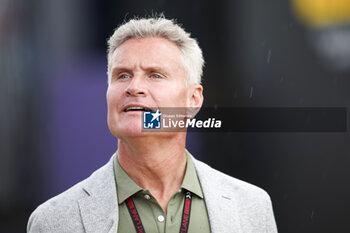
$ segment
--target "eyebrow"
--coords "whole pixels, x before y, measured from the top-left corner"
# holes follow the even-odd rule
[[[126,72],[130,72],[131,70],[132,69],[125,67],[122,66],[118,67],[113,67],[112,72],[111,78],[112,77],[113,77],[119,73]]]

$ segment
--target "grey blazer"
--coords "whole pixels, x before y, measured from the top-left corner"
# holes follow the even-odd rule
[[[94,172],[91,176],[59,195],[47,201],[39,206],[31,215],[28,222],[27,232],[32,233],[106,233],[117,232],[118,226],[118,207],[117,194],[113,168],[113,156],[109,162],[101,168]],[[275,233],[277,231],[270,199],[267,193],[261,189],[257,187],[224,174],[195,159],[193,159],[203,192],[208,211],[210,225],[212,233]]]

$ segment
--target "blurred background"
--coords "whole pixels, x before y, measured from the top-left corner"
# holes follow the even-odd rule
[[[85,0],[0,0],[0,232],[9,233],[25,232],[27,219],[37,205],[65,190],[86,177],[108,161],[117,148],[117,143],[107,129],[105,94],[107,86],[106,67],[106,41],[116,26],[135,15],[143,16],[155,12],[164,12],[166,17],[175,19],[198,40],[203,50],[206,63],[203,80],[205,100],[205,106],[260,107],[350,107],[350,1],[346,0],[241,0],[191,1],[179,0],[129,1],[107,0],[103,1]],[[279,232],[297,233],[309,233],[350,232],[349,213],[350,197],[350,136],[348,132],[320,133],[190,133],[188,137],[188,148],[197,158],[226,173],[264,188],[271,196]]]

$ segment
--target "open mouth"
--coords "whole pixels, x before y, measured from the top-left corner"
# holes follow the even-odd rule
[[[148,108],[142,107],[129,107],[125,109],[124,108],[124,112],[135,111],[143,111],[141,112],[147,111],[151,111],[153,110]]]

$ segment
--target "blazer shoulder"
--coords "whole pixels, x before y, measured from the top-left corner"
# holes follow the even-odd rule
[[[97,170],[84,180],[76,184],[67,190],[58,195],[53,197],[40,205],[33,211],[29,218],[27,228],[27,232],[58,232],[64,226],[72,229],[64,229],[79,232],[81,232],[76,229],[80,228],[83,232],[83,227],[81,223],[79,208],[79,200],[89,197],[96,190],[103,191],[105,183],[114,179],[113,171],[112,158],[107,164]]]
[[[48,200],[37,207],[30,216],[28,222],[27,228],[27,232],[57,232],[57,230],[68,222],[76,221],[79,214],[78,200],[87,196],[88,194],[83,191],[82,187],[86,181],[84,180],[62,193]]]
[[[235,205],[235,209],[240,220],[240,225],[242,229],[242,232],[260,232],[277,233],[277,229],[274,217],[272,205],[270,197],[266,191],[254,185],[230,176],[219,171],[202,162],[195,160],[196,170],[203,190],[207,196],[213,199],[217,198],[217,194],[224,195],[223,197],[234,201]],[[214,212],[216,211],[215,206],[208,210]],[[208,203],[213,202],[209,198]]]

